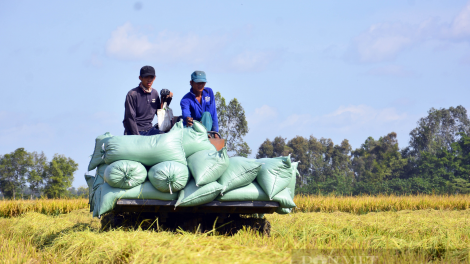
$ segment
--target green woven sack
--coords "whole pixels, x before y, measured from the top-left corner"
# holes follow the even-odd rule
[[[95,176],[85,174],[85,180],[86,180],[89,191],[89,203],[91,206],[92,202],[93,185],[94,179],[95,181]]]
[[[263,165],[256,178],[256,180],[261,187],[265,192],[271,199],[277,194],[283,190],[288,186],[290,182],[292,177],[292,173],[290,155],[286,157],[272,158],[266,158],[255,160]]]
[[[94,169],[101,164],[104,164],[103,155],[104,155],[103,146],[112,136],[112,135],[108,132],[104,134],[99,136],[95,139],[95,148],[88,166],[88,171],[90,171]]]
[[[223,187],[219,183],[215,182],[210,183],[200,187],[196,186],[194,179],[191,179],[184,189],[179,192],[179,196],[175,206],[187,207],[196,206],[208,203],[214,200],[220,193]]]
[[[100,188],[101,186],[104,182],[104,173],[106,169],[109,166],[106,164],[102,164],[97,167],[93,184],[93,188],[91,197],[90,199],[92,203],[91,202],[90,208],[90,212],[93,212],[93,216],[98,216],[98,212],[96,207],[95,209],[95,204],[99,204],[100,203],[96,201],[99,201],[100,197]]]
[[[297,175],[300,175],[297,168],[298,168],[298,163],[300,162],[292,162],[292,166],[291,164],[292,169],[292,173],[291,180],[288,186],[286,187],[290,189],[290,191],[292,199],[294,199],[295,194],[295,190],[296,182]]]
[[[248,159],[244,157],[233,157],[229,159],[229,166],[222,175],[217,181],[224,187],[221,193],[221,196],[225,192],[241,187],[246,186],[256,179],[258,173],[261,168],[261,164],[255,161]]]
[[[189,169],[196,182],[196,186],[201,186],[218,180],[229,166],[229,158],[225,147],[220,150],[221,151],[203,150],[198,152],[190,156],[187,160]]]
[[[97,217],[98,217],[114,209],[116,202],[120,199],[144,199],[159,200],[163,200],[167,201],[176,200],[177,196],[177,193],[170,194],[161,192],[155,189],[149,181],[147,181],[142,184],[131,189],[126,189],[114,188],[105,183],[101,185],[100,192],[100,199],[97,205],[98,209]]]
[[[279,214],[288,214],[292,212],[292,208],[278,208],[275,212]]]
[[[294,199],[295,193],[295,189],[296,179],[297,175],[300,175],[297,168],[298,168],[298,162],[292,162],[292,176],[291,181],[288,186],[287,188],[288,188],[291,195],[292,199]],[[280,208],[276,210],[276,213],[281,214],[288,214],[292,212],[292,208]]]
[[[151,166],[164,161],[175,161],[185,165],[187,164],[185,154],[182,145],[183,129],[175,129],[165,134],[159,134],[151,136],[130,135],[122,136],[115,136],[109,139],[105,144],[105,148],[104,161],[108,164],[118,160],[131,160],[139,162],[147,166]]]
[[[127,160],[120,160],[112,163],[107,167],[104,173],[104,181],[112,187],[124,189],[128,189],[132,188],[141,184],[146,180],[147,176],[147,171],[145,167],[140,163],[135,161]]]
[[[172,130],[181,129],[183,130],[183,148],[185,152],[186,158],[199,151],[204,150],[211,150],[216,151],[215,146],[211,144],[209,140],[207,135],[207,131],[203,125],[199,121],[194,121],[193,126],[191,127],[183,127],[183,123],[181,122],[176,123],[172,129]]]
[[[162,192],[171,193],[179,191],[185,187],[189,180],[189,171],[188,167],[180,163],[171,161],[165,162],[152,166],[148,173],[148,177],[153,186],[158,190]]]
[[[222,196],[218,196],[216,200],[225,202],[232,201],[274,201],[279,203],[281,208],[292,208],[296,206],[290,194],[289,189],[285,189],[280,192],[274,196],[272,200],[267,195],[260,186],[260,185],[254,182],[244,187],[238,188],[227,192]]]

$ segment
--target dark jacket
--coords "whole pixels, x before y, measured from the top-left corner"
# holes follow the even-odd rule
[[[161,109],[161,103],[158,91],[154,89],[152,89],[151,93],[145,93],[140,86],[128,91],[125,102],[125,114],[124,118],[123,123],[125,130],[125,134],[130,135],[139,135],[139,131],[146,131],[152,128],[152,122],[156,114],[158,109]],[[167,98],[167,105],[169,105],[171,101],[171,98]]]

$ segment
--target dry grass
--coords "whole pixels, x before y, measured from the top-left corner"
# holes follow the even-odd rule
[[[102,233],[98,219],[93,219],[87,209],[87,199],[0,201],[0,231],[0,263],[210,263],[254,263],[291,262],[292,252],[301,249],[349,249],[386,250],[383,261],[377,263],[425,263],[430,261],[448,263],[470,263],[470,195],[446,196],[421,195],[419,196],[372,196],[350,197],[298,196],[294,199],[298,207],[292,215],[266,215],[272,225],[272,237],[264,237],[245,229],[233,236],[214,236],[206,234],[159,232],[140,230],[131,231],[117,230]],[[397,255],[397,250],[403,253]]]
[[[388,196],[328,196],[306,195],[299,195],[294,198],[297,207],[294,212],[346,212],[358,214],[362,214],[372,212],[399,211],[404,210],[422,210],[426,209],[443,210],[465,210],[470,208],[470,195],[427,195],[405,196],[398,196],[392,195]]]
[[[358,214],[362,214],[372,212],[378,212],[408,210],[422,210],[426,209],[443,210],[465,210],[470,208],[470,195],[443,195],[389,196],[328,196],[306,195],[299,195],[294,198],[297,207],[294,212],[346,212]],[[48,215],[55,215],[67,213],[79,209],[88,208],[88,199],[40,199],[38,200],[18,200],[14,201],[8,200],[0,200],[0,217],[15,217],[28,212],[36,212]]]
[[[30,262],[59,263],[194,263],[256,263],[291,262],[292,251],[299,249],[330,249],[334,248],[349,249],[392,249],[404,251],[397,261],[390,261],[395,252],[390,251],[382,263],[403,263],[407,262],[437,260],[444,263],[459,262],[468,263],[470,239],[470,210],[453,211],[439,210],[426,210],[371,213],[361,215],[341,212],[329,213],[299,213],[288,215],[267,215],[272,225],[272,237],[264,237],[245,229],[233,236],[212,236],[205,234],[158,232],[141,230],[129,231],[117,230],[106,232],[100,232],[98,219],[92,219],[87,210],[78,210],[65,215],[51,216],[35,213],[27,213],[21,217],[0,219],[0,239],[8,242],[8,246],[0,246],[0,252],[5,262],[24,263]],[[15,254],[18,247],[21,257]]]
[[[35,212],[47,215],[57,215],[66,213],[70,213],[72,211],[80,209],[88,208],[88,199],[40,199],[38,200],[0,200],[0,217],[14,217],[19,216],[28,212]]]

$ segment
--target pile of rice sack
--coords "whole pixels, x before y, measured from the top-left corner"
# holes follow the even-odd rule
[[[168,133],[151,136],[128,135],[122,136],[116,136],[106,133],[97,137],[95,143],[95,148],[88,167],[88,171],[96,169],[95,176],[85,175],[89,188],[90,194],[89,199],[90,209],[94,217],[98,217],[112,210],[119,199],[152,199],[168,201],[176,200],[176,207],[186,207],[202,205],[215,200],[224,202],[233,201],[275,201],[281,205],[277,212],[283,214],[290,213],[295,206],[293,201],[296,179],[298,173],[297,162],[291,162],[290,156],[285,157],[258,159],[250,159],[242,157],[228,157],[226,147],[218,151],[209,141],[206,130],[202,124],[196,121],[192,127],[184,127],[180,120]]]

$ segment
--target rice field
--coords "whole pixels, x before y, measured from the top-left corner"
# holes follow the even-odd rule
[[[381,212],[407,210],[424,210],[428,209],[441,210],[465,210],[470,208],[470,195],[425,195],[403,196],[388,195],[380,196],[333,196],[299,195],[294,198],[296,206],[295,212],[345,212],[357,214],[362,214],[372,212]]]
[[[362,214],[372,212],[378,212],[408,210],[423,210],[427,209],[442,210],[465,210],[470,208],[470,195],[428,195],[406,196],[328,196],[306,195],[299,195],[294,198],[296,205],[295,212],[345,212],[357,214]],[[0,217],[16,217],[28,212],[36,212],[48,215],[55,215],[69,213],[74,210],[88,208],[88,199],[40,199],[38,200],[0,200]]]
[[[340,249],[344,250],[365,249],[379,256],[373,263],[470,263],[470,221],[469,196],[423,196],[406,197],[390,196],[336,197],[300,196],[295,198],[297,206],[296,212],[289,215],[266,215],[272,226],[271,237],[262,236],[248,229],[231,236],[216,235],[209,233],[168,232],[137,229],[129,231],[119,229],[105,232],[100,230],[99,220],[91,217],[87,207],[87,200],[0,201],[0,259],[0,263],[221,263],[292,263],[292,256],[299,252],[311,257],[311,250],[323,250]]]
[[[69,213],[75,210],[81,209],[88,208],[88,199],[40,199],[36,200],[0,200],[0,217],[16,217],[24,214],[30,212],[35,212],[47,215],[56,215]]]

